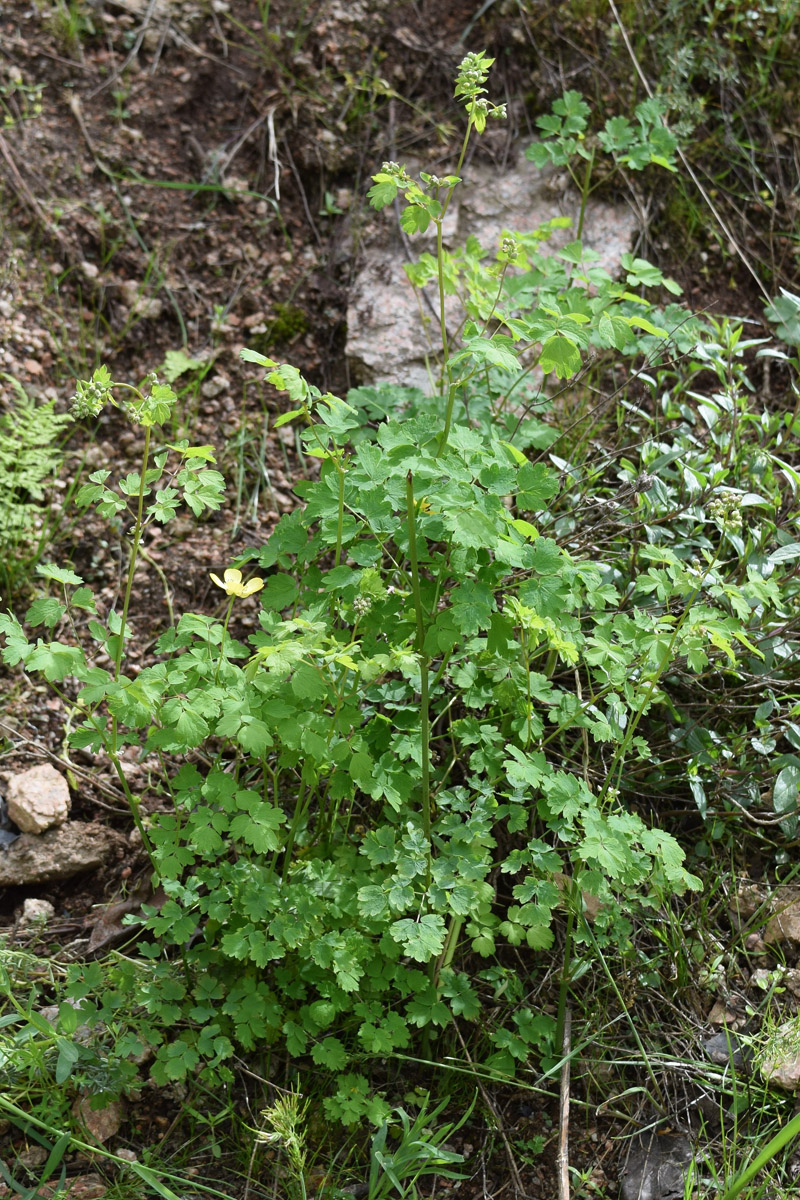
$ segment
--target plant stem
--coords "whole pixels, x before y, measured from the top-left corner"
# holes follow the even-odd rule
[[[114,741],[113,747],[108,747],[108,753],[124,794],[125,794],[134,823],[142,841],[142,845],[149,858],[154,871],[154,881],[159,875],[153,857],[154,851],[141,817],[138,797],[134,795],[129,785],[116,750],[116,717],[113,721],[112,737]]]
[[[442,345],[442,390],[447,390],[447,403],[444,426],[436,453],[437,458],[442,454],[447,444],[451,425],[456,393],[456,386],[452,379],[449,361],[449,351],[445,317],[445,300],[443,270],[442,219],[436,222],[437,230],[437,255],[439,298],[440,326]]]
[[[604,973],[625,1017],[641,1057],[641,1061],[653,1087],[653,1099],[663,1115],[666,1111],[665,1097],[655,1074],[636,1024],[623,998],[617,982],[596,939],[584,912],[580,910],[579,919],[585,939],[593,947]]]
[[[455,189],[454,184],[449,190],[436,224],[437,236],[437,267],[439,298],[440,331],[442,343],[442,393],[447,392],[447,403],[444,426],[435,457],[440,456],[446,448],[449,436],[455,399],[456,387],[452,379],[449,361],[449,350],[445,316],[445,302],[443,260],[443,222]],[[473,124],[472,116],[470,115],[455,172],[458,176],[463,164]]]
[[[505,263],[499,279],[498,287],[490,311],[485,320],[481,329],[479,336],[483,337],[486,333],[490,322],[492,320],[501,296],[504,283],[509,264]],[[486,376],[488,381],[488,370]]]
[[[295,806],[295,810],[290,829],[284,849],[284,855],[281,882],[286,883],[296,836],[302,820],[308,808],[308,803],[305,799],[307,789],[305,781],[301,781],[300,791]],[[274,860],[273,865],[270,869],[269,878],[271,880],[274,868]]]
[[[431,831],[430,763],[429,683],[428,676],[429,660],[424,651],[425,627],[419,576],[415,524],[415,509],[412,471],[407,473],[407,510],[410,565],[417,626],[416,648],[420,669],[420,736],[422,768],[422,806],[423,832],[428,844],[427,887],[431,879],[431,849],[430,845]]]
[[[594,158],[594,150],[591,155],[586,161],[584,177],[583,183],[581,187],[581,205],[576,233],[577,241],[581,239],[583,233],[585,214],[588,198],[591,189],[590,184]]]
[[[565,1015],[563,1034],[559,1047],[562,1058],[560,1096],[559,1149],[557,1157],[558,1171],[558,1192],[559,1200],[570,1200],[569,1145],[570,1087],[571,1049],[571,1013],[568,1009]]]
[[[145,439],[140,476],[140,481],[135,525],[122,612],[120,632],[114,659],[115,673],[115,679],[119,678],[124,647],[125,630],[141,536],[144,498],[146,488],[145,484],[151,437],[151,425],[145,425]]]
[[[560,978],[555,1041],[556,1047],[561,1047],[564,1039],[566,1014],[567,1010],[567,996],[569,987],[571,958],[575,918],[575,905],[582,904],[582,899],[573,880],[567,880],[564,885],[564,893],[567,906],[567,921],[561,974]]]
[[[224,645],[230,619],[235,598],[235,596],[231,596],[229,600],[228,606],[223,625],[220,647],[220,654],[217,663],[214,679],[215,686],[217,684],[221,667],[224,657]]]
[[[121,623],[114,655],[114,680],[119,681],[124,650],[125,632],[143,524],[143,509],[146,486],[146,476],[150,450],[151,426],[146,424],[136,516],[121,617]],[[141,819],[138,799],[129,787],[118,753],[118,718],[113,714],[110,744],[107,749],[127,801],[144,849],[156,870],[153,858],[153,848]]]
[[[439,300],[439,312],[440,334],[442,346],[442,390],[448,387],[448,411],[450,407],[450,398],[452,391],[452,386],[450,381],[448,336],[446,326],[444,277],[443,272],[443,222],[441,218],[436,221],[437,249],[437,277]],[[446,422],[445,437],[447,432],[448,422]]]
[[[438,988],[441,973],[451,966],[463,924],[464,918],[451,913],[445,944],[435,969],[434,984]]]
[[[339,463],[334,460],[338,475],[338,503],[337,526],[337,538],[335,550],[334,566],[339,567],[341,558],[343,531],[344,495],[344,483],[345,473]]]

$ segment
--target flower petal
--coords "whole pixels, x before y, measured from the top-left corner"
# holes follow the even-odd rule
[[[210,573],[210,577],[214,583],[225,591],[228,596],[245,598],[254,594],[264,586],[264,580],[258,577],[251,578],[246,584],[242,582],[242,572],[235,568],[229,568],[224,571],[224,575],[222,581],[216,574]]]

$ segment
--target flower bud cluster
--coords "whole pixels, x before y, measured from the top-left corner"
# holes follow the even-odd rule
[[[383,173],[390,176],[396,181],[399,186],[407,185],[413,182],[412,178],[404,167],[394,161],[383,161],[381,169]]]
[[[727,492],[715,497],[709,502],[708,509],[709,516],[724,530],[730,532],[736,532],[742,528],[741,496],[731,492]]]
[[[479,96],[483,90],[483,85],[487,80],[490,68],[494,60],[486,57],[483,52],[467,54],[460,63],[457,76],[455,96]]]
[[[490,118],[495,119],[507,119],[507,109],[505,103],[499,104],[494,104],[484,97],[475,100],[474,105],[475,110],[484,114]]]
[[[370,611],[372,607],[372,597],[362,594],[355,597],[353,601],[353,607],[356,614],[360,617],[364,615]]]
[[[91,381],[78,380],[76,390],[70,402],[72,415],[78,420],[88,417],[96,417],[102,410],[106,402],[110,399],[113,386],[110,376],[105,368],[99,368],[94,373]]]
[[[132,401],[122,403],[121,407],[129,421],[134,425],[140,424],[142,419],[142,406]]]
[[[456,80],[455,97],[465,99],[477,132],[483,132],[487,118],[502,119],[507,117],[506,104],[494,104],[486,98],[484,85],[488,77],[490,68],[495,60],[482,53],[469,53],[461,62]]]

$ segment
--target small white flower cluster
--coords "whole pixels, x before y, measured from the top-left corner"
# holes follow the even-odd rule
[[[691,560],[685,563],[685,568],[688,574],[702,581],[704,580],[709,573],[708,563],[698,556],[694,556]]]

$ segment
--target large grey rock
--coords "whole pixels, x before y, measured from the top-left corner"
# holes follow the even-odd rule
[[[418,297],[402,267],[409,258],[401,242],[393,237],[389,243],[368,246],[352,290],[348,313],[347,355],[364,382],[388,381],[432,391],[425,357],[431,351],[421,318]],[[570,216],[574,227],[556,231],[542,249],[547,254],[574,240],[579,207],[579,197],[565,189],[562,178],[540,170],[521,156],[516,167],[502,172],[491,166],[473,165],[465,170],[445,219],[444,236],[447,249],[456,250],[473,234],[490,253],[496,252],[503,230],[527,234],[556,216]],[[597,264],[613,275],[618,272],[620,256],[630,249],[638,225],[631,208],[594,200],[587,205],[582,242],[601,256]],[[422,305],[434,354],[438,343],[438,301],[435,286],[426,288],[431,306]],[[451,335],[458,329],[463,315],[459,299],[452,295],[446,302],[447,324]],[[423,251],[435,252],[432,240],[415,236],[410,243],[415,257]]]
[[[0,887],[31,885],[67,879],[86,871],[99,869],[122,841],[116,833],[96,823],[68,822],[58,828],[49,830],[41,835],[23,834],[7,849],[0,848]]]
[[[722,1030],[711,1036],[703,1042],[703,1050],[711,1061],[716,1064],[740,1070],[751,1064],[754,1056],[752,1047],[730,1030]]]
[[[653,1128],[634,1136],[631,1140],[625,1164],[620,1174],[622,1200],[682,1200],[685,1194],[685,1182],[691,1166],[693,1154],[691,1145],[685,1135],[672,1131],[661,1134]]]
[[[8,815],[23,833],[39,834],[50,828],[63,824],[67,820],[70,806],[69,790],[65,778],[50,764],[41,764],[9,778],[6,796]]]

